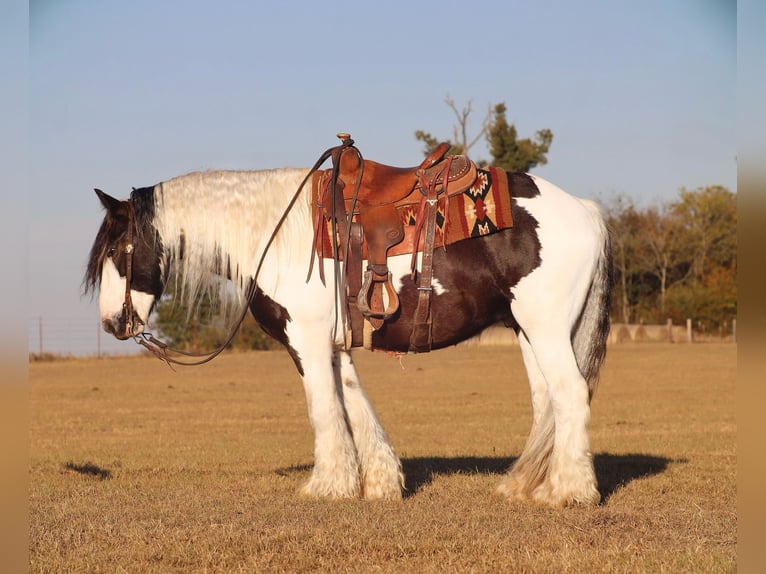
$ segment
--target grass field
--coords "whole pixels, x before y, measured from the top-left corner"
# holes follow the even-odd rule
[[[382,354],[356,353],[358,371],[403,462],[408,492],[402,502],[315,501],[298,498],[296,492],[311,470],[312,440],[302,387],[286,352],[227,354],[204,366],[173,371],[153,358],[76,359],[29,364],[30,446],[30,572],[730,572],[736,570],[736,346],[732,344],[639,344],[611,346],[592,410],[591,439],[603,503],[598,507],[555,510],[505,501],[492,495],[501,475],[523,446],[531,417],[528,389],[518,349],[505,347],[461,348],[396,359]]]

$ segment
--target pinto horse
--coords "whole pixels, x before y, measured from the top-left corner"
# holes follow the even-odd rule
[[[226,278],[264,330],[287,348],[301,377],[314,434],[314,467],[301,492],[312,497],[331,498],[400,499],[405,483],[401,463],[361,385],[345,333],[347,328],[334,260],[320,259],[314,264],[328,267],[323,275],[306,273],[312,259],[313,226],[310,190],[301,188],[309,170],[292,168],[257,171],[212,171],[189,173],[149,187],[134,189],[126,202],[96,190],[106,214],[90,253],[84,284],[86,292],[98,290],[102,328],[121,339],[140,336],[160,295],[173,283],[191,304],[211,287],[216,278]],[[485,236],[464,240],[433,251],[432,349],[449,347],[500,321],[516,331],[531,390],[533,420],[527,443],[496,490],[509,500],[530,500],[552,506],[596,503],[600,500],[587,431],[591,401],[605,355],[609,323],[612,258],[609,231],[596,203],[572,196],[542,178],[522,173],[508,173],[513,226]],[[419,292],[410,269],[412,255],[398,254],[387,260],[402,312],[373,336],[376,349],[406,351]],[[168,281],[170,268],[176,268],[175,281]]]

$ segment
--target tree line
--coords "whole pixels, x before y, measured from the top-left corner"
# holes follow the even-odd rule
[[[681,189],[674,200],[640,209],[627,195],[615,195],[602,202],[612,234],[615,284],[613,292],[612,320],[625,323],[664,323],[669,317],[675,324],[693,318],[695,330],[706,333],[722,333],[728,331],[737,312],[737,223],[736,194],[721,186],[710,186],[693,190]]]
[[[680,189],[676,199],[640,209],[630,197],[621,193],[601,200],[612,233],[615,282],[611,315],[614,322],[664,324],[668,318],[679,324],[689,318],[695,320],[695,330],[707,333],[719,333],[730,328],[737,311],[737,225],[736,194],[721,186],[711,186],[692,190]],[[477,134],[469,138],[468,123],[473,109],[470,101],[460,110],[448,96],[445,101],[454,114],[456,122],[452,129],[451,153],[466,153],[484,137],[491,156],[490,162],[479,159],[477,163],[488,163],[512,171],[528,171],[539,165],[545,165],[553,137],[551,129],[541,129],[531,138],[520,138],[515,126],[506,119],[507,106],[502,102],[490,107]],[[414,136],[431,150],[441,139],[419,129]]]
[[[600,200],[612,235],[615,280],[610,314],[614,322],[656,324],[671,319],[678,324],[692,317],[699,332],[720,334],[729,329],[737,311],[737,226],[736,195],[724,187],[711,186],[692,190],[681,189],[674,200],[647,207],[638,207],[631,198],[621,193]],[[469,136],[468,124],[473,109],[470,101],[460,110],[451,97],[444,100],[456,117],[451,138],[439,138],[421,129],[414,133],[416,139],[424,144],[424,155],[442,141],[450,141],[450,154],[468,153],[483,137],[492,158],[473,158],[480,166],[489,164],[511,171],[528,171],[547,162],[547,155],[553,140],[553,132],[547,128],[539,130],[530,138],[521,138],[515,125],[506,119],[507,107],[503,101],[489,108],[477,133]],[[214,314],[215,302],[209,295],[191,312],[182,308],[172,295],[168,293],[157,306],[155,321],[160,331],[175,346],[188,349],[212,349],[223,343],[229,332],[227,326]],[[277,346],[248,315],[232,345],[245,349],[269,349]]]

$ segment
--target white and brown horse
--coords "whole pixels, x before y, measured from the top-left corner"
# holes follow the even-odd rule
[[[392,499],[401,497],[404,481],[399,459],[363,390],[344,337],[346,316],[340,310],[331,259],[317,262],[328,267],[323,281],[315,272],[307,280],[313,237],[310,189],[295,195],[308,169],[277,169],[262,171],[213,171],[193,173],[133,191],[127,202],[96,191],[107,212],[91,251],[85,278],[86,291],[98,289],[103,329],[122,339],[140,334],[166,285],[170,268],[178,266],[175,284],[191,302],[221,277],[250,296],[243,299],[260,325],[287,348],[302,379],[314,436],[314,468],[301,492],[314,497]],[[611,283],[611,251],[609,233],[596,204],[573,196],[541,178],[522,173],[508,174],[513,227],[481,237],[460,241],[433,252],[432,349],[449,347],[500,321],[516,331],[531,387],[533,421],[527,444],[498,487],[498,492],[509,499],[531,500],[554,506],[600,501],[587,431],[591,400],[605,354]],[[372,335],[375,348],[397,351],[407,350],[418,293],[410,272],[411,256],[398,254],[388,261],[402,310],[396,319]],[[247,290],[253,278],[257,289]]]

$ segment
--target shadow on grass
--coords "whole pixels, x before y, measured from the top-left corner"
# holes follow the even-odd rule
[[[405,498],[413,496],[432,482],[435,476],[461,474],[497,475],[499,481],[501,476],[505,474],[515,459],[511,457],[418,457],[402,459],[402,465],[405,476]],[[687,463],[688,459],[675,459],[643,454],[632,454],[616,455],[602,453],[594,456],[594,466],[603,505],[615,491],[634,480],[659,474],[665,471],[670,463]],[[312,465],[296,465],[276,470],[276,474],[286,476],[295,473],[308,473],[312,470]]]
[[[112,475],[111,471],[100,467],[90,462],[79,464],[70,461],[64,464],[65,469],[84,475],[91,476],[103,480],[110,479]]]
[[[688,459],[673,459],[643,454],[636,454],[614,455],[603,453],[594,456],[594,465],[600,493],[602,497],[602,504],[606,503],[610,496],[618,489],[635,480],[659,474],[665,471],[670,463],[688,464]]]
[[[402,464],[406,479],[406,490],[405,497],[413,495],[429,484],[435,475],[468,474],[498,475],[498,479],[506,472],[515,459],[507,457],[429,457],[403,459]],[[604,453],[594,455],[594,465],[603,504],[619,488],[634,480],[664,472],[671,462],[686,463],[685,459],[675,460],[650,455],[638,454],[615,455]]]

